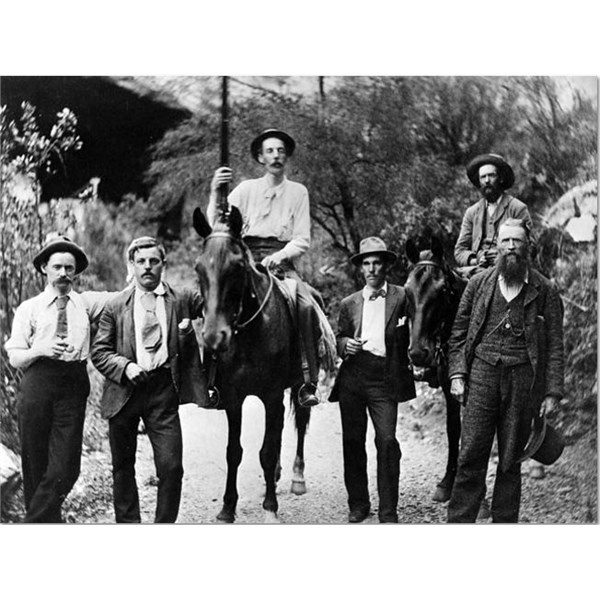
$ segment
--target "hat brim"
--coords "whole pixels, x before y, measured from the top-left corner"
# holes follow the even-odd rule
[[[562,434],[548,423],[545,416],[534,417],[532,430],[524,450],[518,462],[522,462],[528,459],[532,459],[545,465],[550,465],[557,461],[564,449],[565,443]]]
[[[492,154],[486,154],[475,157],[468,165],[466,170],[468,178],[474,186],[478,188],[480,187],[479,176],[479,170],[481,166],[491,164],[497,167],[500,173],[502,181],[502,189],[505,190],[511,188],[515,180],[514,172],[510,165],[500,156]]]
[[[387,262],[392,263],[397,260],[397,255],[393,252],[386,250],[373,250],[375,251],[370,251],[356,254],[351,257],[350,260],[354,265],[359,266],[363,259],[368,256],[375,255],[381,255]]]
[[[285,144],[287,156],[292,156],[295,150],[296,144],[293,138],[288,134],[280,130],[275,129],[271,129],[263,132],[256,137],[251,143],[250,148],[251,154],[256,161],[259,162],[258,157],[262,148],[262,142],[265,140],[273,137],[281,140]]]
[[[71,242],[60,240],[50,244],[41,250],[33,259],[34,268],[43,275],[42,266],[47,263],[51,255],[58,252],[66,252],[70,253],[75,257],[76,267],[75,274],[79,274],[87,268],[89,263],[87,256],[79,246]]]

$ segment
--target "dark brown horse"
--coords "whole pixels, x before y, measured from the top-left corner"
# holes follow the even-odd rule
[[[414,378],[426,381],[432,387],[442,387],[446,402],[446,423],[448,442],[448,459],[445,474],[436,487],[432,500],[444,502],[449,499],[456,472],[461,428],[460,419],[460,406],[456,400],[451,397],[447,362],[448,342],[460,299],[467,282],[448,266],[444,259],[442,246],[437,238],[432,238],[431,249],[419,252],[413,240],[408,240],[406,246],[406,255],[413,264],[405,285],[410,326],[409,357],[413,365]]]
[[[258,395],[265,407],[265,434],[259,457],[267,486],[263,505],[266,521],[276,521],[278,506],[276,492],[284,415],[284,390],[301,382],[301,373],[295,363],[297,338],[290,309],[273,276],[253,260],[241,237],[242,217],[234,206],[228,215],[222,215],[213,231],[199,208],[194,213],[194,228],[204,240],[202,251],[195,266],[205,303],[203,331],[205,354],[215,356],[216,374],[215,383],[228,419],[227,478],[222,508],[217,517],[218,521],[233,522],[238,498],[237,475],[243,452],[240,441],[242,418],[242,403],[248,395]],[[311,409],[297,404],[297,385],[292,391],[298,440],[292,487],[294,493],[305,493],[303,457],[304,440]]]

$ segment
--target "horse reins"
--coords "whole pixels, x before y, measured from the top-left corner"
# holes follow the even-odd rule
[[[269,287],[263,299],[258,308],[251,317],[242,323],[238,323],[237,320],[243,309],[244,292],[247,285],[247,274],[245,270],[245,274],[239,306],[234,316],[232,327],[235,335],[240,330],[245,328],[261,314],[265,307],[272,293],[274,285],[274,277],[267,269],[266,273],[269,278]],[[227,238],[234,242],[245,252],[246,248],[240,240],[228,232],[222,231],[212,233],[205,238],[205,242],[212,238]],[[251,293],[252,297],[257,297],[256,291],[252,288]]]

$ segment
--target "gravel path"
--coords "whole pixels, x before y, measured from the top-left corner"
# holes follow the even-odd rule
[[[341,435],[339,408],[336,404],[322,403],[313,409],[305,453],[307,494],[298,497],[289,492],[295,446],[295,434],[292,416],[286,411],[282,455],[282,476],[278,486],[279,516],[281,523],[345,523],[347,519],[346,495],[343,482]],[[399,510],[400,523],[445,523],[447,506],[430,501],[435,484],[443,474],[446,457],[443,401],[428,388],[421,386],[418,399],[399,406],[398,431],[402,451]],[[527,464],[524,468],[521,521],[532,523],[574,523],[597,522],[597,452],[595,436],[588,436],[566,450],[560,460],[546,471],[545,479],[530,479]],[[225,485],[225,451],[227,435],[226,415],[221,411],[210,411],[187,405],[180,408],[184,440],[184,481],[179,523],[215,523]],[[261,505],[264,491],[263,478],[258,456],[264,429],[264,412],[259,399],[250,396],[244,404],[242,439],[244,454],[238,477],[239,498],[236,523],[262,523],[264,517]],[[112,510],[110,464],[108,449],[83,458],[82,475],[66,504],[68,520],[91,523],[113,523],[115,518]],[[150,446],[146,436],[140,435],[139,439],[137,467],[143,522],[152,522],[155,503],[156,483]],[[371,501],[375,514],[377,506],[373,431],[369,424],[368,449]],[[488,480],[491,486],[495,467],[492,463]],[[378,523],[374,513],[364,523]]]

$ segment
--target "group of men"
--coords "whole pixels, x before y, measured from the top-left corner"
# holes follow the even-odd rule
[[[88,259],[81,248],[63,236],[51,239],[34,259],[34,267],[48,278],[45,291],[18,307],[6,348],[12,365],[23,370],[18,401],[26,522],[61,522],[61,505],[79,475],[85,406],[90,387],[85,363],[89,357],[105,378],[101,412],[108,421],[112,460],[114,509],[117,522],[140,522],[140,506],[135,478],[136,443],[140,419],[144,422],[153,450],[158,482],[155,522],[174,522],[178,516],[183,472],[179,403],[197,400],[195,392],[202,389],[197,361],[198,347],[190,322],[202,314],[201,293],[169,286],[162,277],[166,261],[165,250],[155,238],[141,237],[130,243],[127,258],[135,281],[122,292],[74,292],[72,279],[87,267]],[[465,214],[455,252],[458,264],[479,273],[471,278],[461,302],[451,340],[450,367],[453,395],[465,406],[458,472],[449,507],[448,521],[474,522],[485,490],[485,478],[492,442],[497,431],[500,459],[492,506],[493,521],[517,521],[520,496],[520,454],[527,441],[532,417],[547,404],[562,396],[562,315],[558,293],[529,263],[531,220],[525,205],[505,192],[514,182],[514,172],[501,156],[490,154],[475,158],[467,168],[468,177],[481,192],[482,199]],[[408,355],[409,329],[404,289],[386,280],[396,256],[379,237],[367,237],[351,260],[365,278],[365,287],[341,301],[337,337],[338,353],[342,361],[329,401],[339,401],[342,428],[344,471],[350,523],[363,522],[371,512],[367,473],[366,435],[368,415],[373,423],[377,456],[378,517],[381,523],[397,523],[401,451],[396,432],[398,404],[416,397]],[[294,263],[310,246],[310,216],[308,190],[285,176],[286,163],[296,149],[292,136],[280,130],[267,129],[253,140],[250,153],[265,169],[264,177],[240,183],[227,199],[243,216],[242,236],[256,260],[299,280]],[[307,393],[304,400],[308,406],[317,403],[318,355],[318,323],[312,298],[299,284],[299,334]],[[232,169],[223,166],[214,173],[208,210],[209,221],[216,220],[218,188],[233,181]],[[91,345],[90,325],[99,321],[98,331]],[[542,358],[538,341],[543,338],[545,351]]]

